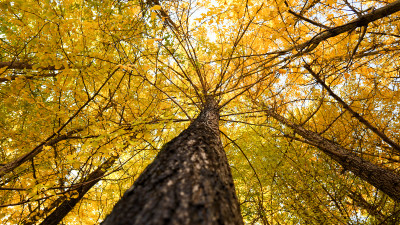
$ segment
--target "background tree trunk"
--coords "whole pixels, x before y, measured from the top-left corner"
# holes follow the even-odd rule
[[[317,133],[306,129],[301,126],[294,123],[281,116],[272,110],[267,108],[265,110],[266,114],[289,127],[296,133],[305,139],[304,140],[298,139],[295,137],[290,137],[292,138],[314,146],[320,149],[320,150],[342,166],[344,170],[350,171],[355,175],[372,185],[392,198],[395,202],[400,202],[400,176],[395,172],[386,168],[383,168],[355,154],[338,144],[323,137]]]
[[[221,141],[218,128],[219,112],[216,100],[209,98],[206,103],[204,108],[198,117],[192,122],[190,126],[179,135],[164,146],[155,159],[146,169],[116,205],[111,213],[102,224],[106,225],[117,224],[141,225],[168,224],[191,225],[202,224],[243,224],[243,223],[230,169]]]
[[[92,187],[101,180],[101,179],[109,168],[113,165],[117,158],[116,156],[112,156],[105,161],[102,165],[90,174],[88,176],[83,182],[77,190],[76,190],[78,195],[76,197],[72,197],[67,199],[56,200],[52,207],[56,207],[56,203],[63,202],[48,216],[45,219],[40,225],[56,225],[60,223],[64,218],[74,207]],[[51,208],[47,209],[51,211]]]

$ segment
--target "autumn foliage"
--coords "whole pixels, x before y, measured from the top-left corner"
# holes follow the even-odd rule
[[[221,137],[232,171],[245,224],[396,224],[400,219],[400,107],[400,60],[400,1],[324,0],[297,1],[291,0],[257,1],[226,0],[186,1],[139,1],[5,0],[0,3],[0,224],[47,224],[52,215],[67,224],[96,224],[102,221],[122,195],[166,143],[187,127],[199,112],[207,95],[215,96],[219,103]],[[73,204],[60,219],[59,206]]]

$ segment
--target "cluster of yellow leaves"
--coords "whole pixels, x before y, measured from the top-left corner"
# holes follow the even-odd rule
[[[340,170],[312,148],[281,137],[292,132],[262,114],[252,114],[266,105],[272,107],[286,117],[344,145],[374,162],[396,169],[398,157],[384,151],[387,146],[375,135],[367,131],[326,92],[304,68],[305,63],[309,63],[333,91],[371,123],[398,141],[400,124],[398,114],[399,81],[397,68],[399,23],[397,17],[383,19],[370,24],[365,33],[359,28],[323,41],[309,51],[302,45],[327,28],[342,25],[358,17],[344,2],[334,0],[301,2],[277,0],[273,2],[228,0],[189,2],[164,2],[160,5],[147,6],[135,1],[4,1],[0,3],[0,61],[26,63],[29,67],[13,69],[11,65],[0,68],[0,163],[8,163],[29,152],[53,134],[60,136],[77,129],[81,130],[52,145],[45,144],[40,154],[5,176],[1,185],[15,190],[0,190],[1,224],[16,224],[23,218],[33,221],[39,221],[49,215],[52,209],[38,216],[38,211],[45,210],[59,197],[74,198],[78,195],[71,187],[81,182],[110,157],[118,157],[113,166],[106,171],[107,179],[97,183],[78,207],[64,219],[66,223],[97,224],[112,207],[115,202],[151,160],[164,143],[179,133],[198,112],[204,94],[215,94],[224,106],[221,112],[222,118],[221,130],[241,146],[241,150],[227,138],[224,140],[235,178],[245,220],[250,223],[270,222],[277,223],[349,223],[365,215],[365,209],[361,209],[343,192],[356,189],[369,200],[374,199],[370,194],[372,189],[353,177],[347,180],[340,174]],[[363,13],[382,6],[378,1],[353,1],[352,5]],[[377,193],[383,213],[389,214],[394,203]],[[291,13],[288,9],[315,22],[310,23]]]

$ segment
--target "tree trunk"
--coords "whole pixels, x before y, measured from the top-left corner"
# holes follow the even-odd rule
[[[78,196],[66,199],[56,200],[56,202],[49,207],[56,207],[56,203],[63,202],[48,216],[45,219],[40,225],[56,225],[60,223],[63,219],[74,207],[92,187],[101,180],[101,179],[109,168],[113,165],[117,158],[116,156],[111,156],[100,166],[94,171],[90,174],[87,177],[81,185],[80,183],[80,187],[76,189]]]
[[[209,98],[199,116],[192,122],[190,126],[179,135],[164,146],[155,159],[145,170],[117,204],[111,213],[102,224],[107,225],[140,225],[145,224],[149,225],[174,224],[181,225],[214,224],[243,224],[239,206],[230,169],[221,141],[218,128],[219,112],[217,104],[214,99]]]
[[[376,165],[365,159],[360,157],[336,143],[326,139],[317,133],[308,130],[290,121],[271,110],[266,108],[265,110],[266,114],[289,127],[295,132],[304,138],[304,140],[299,140],[305,143],[312,145],[318,148],[332,159],[341,165],[346,170],[350,171],[358,177],[372,185],[386,194],[396,202],[400,202],[400,175],[386,168]],[[299,139],[292,137],[297,140]]]

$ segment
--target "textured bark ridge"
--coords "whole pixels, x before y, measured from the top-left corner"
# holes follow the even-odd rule
[[[135,225],[175,224],[180,225],[213,224],[243,224],[239,206],[235,191],[232,177],[227,159],[221,143],[218,126],[219,113],[216,102],[212,99],[208,99],[203,110],[187,129],[178,136],[165,145],[153,162],[149,165],[134,184],[116,205],[111,213],[102,224],[107,225]]]

